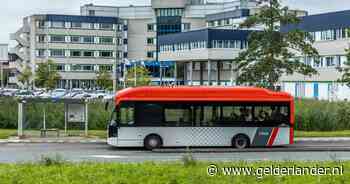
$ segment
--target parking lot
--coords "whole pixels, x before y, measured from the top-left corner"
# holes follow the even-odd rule
[[[46,90],[46,89],[24,90],[8,88],[3,88],[5,89],[0,89],[0,98],[1,96],[10,97],[29,98],[54,99],[94,99],[109,100],[113,99],[114,95],[114,93],[110,91],[104,90],[88,90],[77,88],[69,90],[63,89]]]

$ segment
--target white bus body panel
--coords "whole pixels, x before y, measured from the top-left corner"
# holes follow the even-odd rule
[[[235,135],[244,134],[248,136],[250,140],[250,144],[253,146],[267,146],[269,142],[273,143],[270,145],[286,145],[290,143],[290,127],[277,128],[269,127],[196,127],[120,127],[118,130],[118,137],[110,137],[107,141],[109,145],[120,147],[143,147],[145,137],[151,134],[158,134],[162,139],[164,148],[165,147],[199,146],[232,146],[232,139]],[[275,135],[273,135],[272,131],[275,131]]]

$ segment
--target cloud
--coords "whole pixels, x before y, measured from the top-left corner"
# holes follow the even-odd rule
[[[15,32],[21,26],[23,17],[25,17],[34,14],[56,13],[57,14],[80,14],[80,5],[91,3],[98,5],[123,6],[132,4],[137,5],[141,5],[150,4],[150,0],[1,0],[0,13],[1,30],[0,35],[0,43],[9,43],[9,33]],[[309,11],[311,14],[334,11],[347,9],[350,9],[350,0],[334,0],[330,3],[324,0],[282,0],[283,3],[293,9],[300,9]]]

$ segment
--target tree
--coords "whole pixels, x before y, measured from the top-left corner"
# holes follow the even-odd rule
[[[113,87],[113,83],[112,78],[110,72],[106,71],[108,70],[103,69],[99,68],[101,69],[96,73],[96,81],[98,86],[104,89],[106,89],[111,90]]]
[[[57,71],[57,65],[51,60],[46,61],[48,62],[38,64],[38,67],[36,71],[36,77],[35,82],[37,87],[39,87],[49,89],[54,89],[56,86],[57,81],[61,78]]]
[[[24,88],[28,89],[29,88],[30,80],[33,74],[32,75],[32,70],[30,66],[29,65],[25,65],[22,72],[21,72],[17,78],[20,83],[24,86]]]
[[[273,89],[280,77],[286,74],[290,75],[296,72],[301,74],[310,76],[318,72],[310,66],[299,61],[296,57],[296,53],[303,55],[318,58],[318,53],[316,49],[312,47],[313,40],[310,34],[297,29],[289,32],[280,32],[280,25],[297,24],[301,21],[295,14],[291,13],[287,7],[281,7],[279,0],[263,0],[264,2],[260,11],[255,15],[249,17],[239,26],[242,28],[251,28],[255,26],[262,26],[265,28],[260,31],[252,31],[248,38],[248,49],[240,53],[238,57],[234,60],[237,64],[238,79],[237,80],[238,84],[246,84]]]
[[[151,80],[149,75],[149,71],[145,67],[141,66],[137,66],[136,69],[136,79],[137,77],[136,84],[138,86],[146,86],[150,85]],[[135,86],[135,67],[130,67],[132,68],[127,69],[127,73],[126,78],[127,84],[125,85],[132,87],[130,86]]]
[[[350,87],[350,48],[348,49],[346,49],[347,55],[346,53],[347,61],[343,64],[346,66],[338,69],[340,70],[338,71],[343,72],[343,74],[340,80],[340,82],[342,82],[346,84],[346,85]]]

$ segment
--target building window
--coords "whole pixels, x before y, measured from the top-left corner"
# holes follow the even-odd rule
[[[84,36],[83,39],[83,43],[90,43],[88,44],[94,43],[94,37],[90,36]]]
[[[325,31],[322,31],[321,34],[321,40],[334,40],[334,30],[329,30]]]
[[[150,58],[154,58],[154,56],[155,52],[153,51],[148,51],[147,53],[147,57]]]
[[[82,23],[80,22],[72,22],[71,25],[72,28],[82,28]]]
[[[81,51],[74,51],[74,50],[70,52],[70,56],[73,57],[81,57]]]
[[[71,36],[71,42],[74,43],[80,43],[81,41],[81,37],[79,36]]]
[[[225,25],[230,25],[230,19],[225,19],[225,21],[224,19]]]
[[[113,28],[113,24],[103,23],[100,24],[100,29],[108,30],[112,30]]]
[[[52,50],[51,51],[51,56],[54,57],[65,57],[65,50],[59,49],[54,49]]]
[[[73,71],[93,71],[94,70],[94,66],[92,65],[73,65],[72,68]]]
[[[63,64],[57,64],[56,67],[56,71],[65,71],[65,65]]]
[[[99,65],[99,70],[102,71],[112,71],[113,69],[113,65]]]
[[[147,24],[147,30],[148,32],[152,32],[155,31],[155,24]]]
[[[39,28],[43,28],[47,27],[47,22],[45,21],[38,21],[38,26]]]
[[[82,28],[85,29],[92,29],[93,28],[93,24],[91,23],[82,23]]]
[[[155,38],[147,38],[147,44],[150,45],[154,45],[155,43]]]
[[[100,43],[103,44],[113,44],[113,37],[100,37]]]
[[[51,38],[51,42],[65,42],[65,36],[63,35],[52,35]]]
[[[101,57],[109,58],[113,56],[113,52],[111,51],[100,51],[99,54],[100,58]]]
[[[37,57],[45,57],[45,50],[44,49],[41,49],[37,50]]]
[[[65,26],[65,22],[52,22],[52,27],[55,28],[64,28]]]
[[[86,57],[94,57],[94,52],[92,51],[83,51],[83,56]]]
[[[184,23],[183,26],[183,30],[185,31],[189,31],[191,28],[191,24],[189,23]]]
[[[123,42],[124,45],[127,45],[128,44],[128,40],[126,39],[124,39]]]
[[[38,38],[38,42],[40,43],[44,43],[45,41],[45,35],[39,35]]]
[[[89,16],[95,16],[95,10],[89,10],[88,13]]]
[[[182,16],[183,14],[183,9],[177,8],[167,8],[165,9],[158,9],[156,13],[158,17],[161,16]]]
[[[330,67],[335,66],[334,57],[326,57],[325,60],[326,58],[326,63],[327,67]]]

